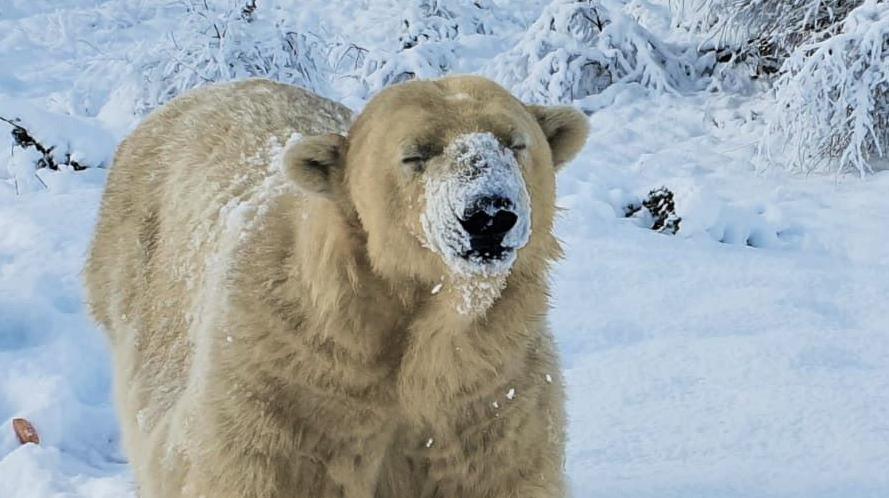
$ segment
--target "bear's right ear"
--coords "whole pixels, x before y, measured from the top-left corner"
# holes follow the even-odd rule
[[[344,163],[346,140],[342,135],[334,134],[321,135],[304,137],[296,143],[288,147],[283,156],[284,167],[290,179],[294,181],[303,191],[328,197],[333,197],[342,183],[344,176]]]

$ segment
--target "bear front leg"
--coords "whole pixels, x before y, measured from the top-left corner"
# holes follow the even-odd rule
[[[214,412],[204,414],[205,427],[200,431],[202,441],[194,447],[200,452],[192,461],[191,477],[193,485],[183,487],[186,497],[242,498],[372,498],[387,441],[392,432],[383,417],[373,411],[348,409],[333,399],[317,399],[320,395],[298,390],[291,403],[279,398],[262,397],[262,402],[233,405],[223,402],[216,403]]]

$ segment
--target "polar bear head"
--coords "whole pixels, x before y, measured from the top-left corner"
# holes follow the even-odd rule
[[[367,258],[376,273],[393,280],[412,279],[433,284],[448,275],[463,278],[503,278],[513,271],[536,271],[560,253],[551,231],[555,212],[555,174],[583,147],[588,131],[587,117],[572,108],[525,105],[500,86],[482,77],[460,76],[431,81],[414,81],[390,87],[373,97],[345,135],[307,136],[285,152],[285,164],[291,177],[305,191],[328,199],[348,217],[353,215],[366,243]]]

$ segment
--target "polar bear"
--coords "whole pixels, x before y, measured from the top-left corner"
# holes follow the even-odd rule
[[[525,105],[497,84],[477,76],[460,76],[431,81],[412,81],[387,88],[374,97],[355,120],[347,108],[299,88],[259,79],[195,90],[152,114],[118,147],[85,272],[91,313],[108,334],[115,365],[115,389],[124,442],[142,498],[551,498],[565,496],[563,385],[553,339],[546,323],[549,266],[561,255],[553,230],[556,171],[579,152],[587,136],[587,118],[571,108]]]

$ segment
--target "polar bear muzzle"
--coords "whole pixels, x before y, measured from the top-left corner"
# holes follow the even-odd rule
[[[443,150],[444,167],[428,173],[425,188],[426,206],[421,219],[428,246],[442,257],[451,269],[461,274],[506,274],[515,262],[517,250],[527,244],[531,230],[531,210],[529,197],[522,171],[513,151],[501,143],[491,132],[465,134],[458,137]]]

